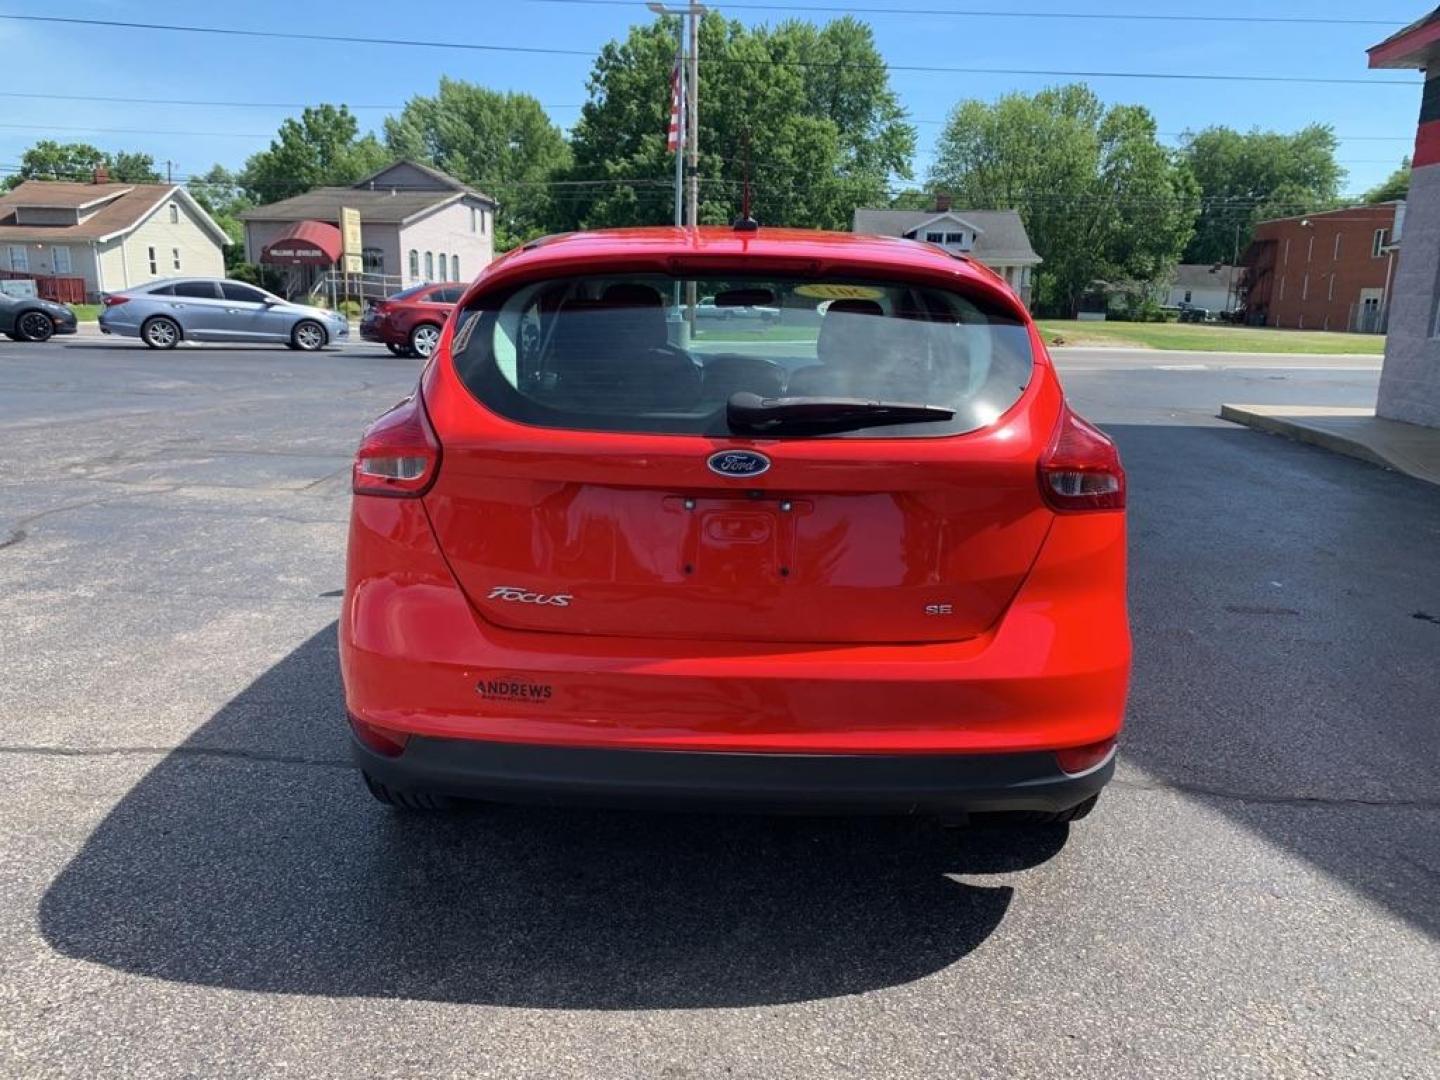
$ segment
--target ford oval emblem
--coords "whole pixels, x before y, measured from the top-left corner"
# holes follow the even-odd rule
[[[723,476],[739,478],[755,477],[767,471],[771,466],[771,461],[764,455],[756,452],[741,450],[727,450],[714,453],[707,459],[707,465],[711,471]]]

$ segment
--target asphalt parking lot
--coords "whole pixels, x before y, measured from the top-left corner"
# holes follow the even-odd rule
[[[925,821],[815,820],[495,808],[439,819],[396,817],[371,801],[348,766],[335,650],[351,452],[364,422],[409,390],[417,365],[364,345],[304,357],[285,350],[194,348],[159,354],[125,343],[78,339],[39,346],[0,345],[0,757],[7,769],[0,832],[0,1073],[7,1076],[984,1077],[1435,1077],[1440,1056],[1440,489],[1214,419],[1220,401],[1373,402],[1374,362],[1067,351],[1060,363],[1072,398],[1119,439],[1130,474],[1135,678],[1122,769],[1093,816],[1068,830],[947,832]]]

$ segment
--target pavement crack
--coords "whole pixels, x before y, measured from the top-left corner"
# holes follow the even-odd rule
[[[1186,783],[1148,783],[1115,777],[1110,786],[1126,790],[1172,792],[1184,795],[1218,799],[1248,804],[1322,808],[1440,809],[1440,798],[1398,799],[1373,799],[1316,795],[1295,795],[1237,791],[1209,785]]]
[[[45,745],[0,745],[0,754],[23,756],[62,758],[149,757],[168,758],[172,757],[235,760],[271,764],[286,764],[346,770],[354,767],[349,760],[250,749],[180,745],[171,747],[155,746],[72,747]]]
[[[152,486],[143,491],[107,495],[54,507],[27,515],[19,519],[12,528],[10,536],[0,544],[0,549],[17,544],[28,535],[28,527],[45,518],[55,515],[140,497],[147,494],[167,494],[179,489],[179,485],[160,487]]]

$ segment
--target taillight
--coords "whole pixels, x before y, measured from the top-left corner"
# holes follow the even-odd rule
[[[1042,495],[1052,508],[1063,511],[1108,510],[1123,509],[1126,501],[1126,482],[1118,451],[1113,441],[1101,431],[1077,415],[1066,404],[1039,465],[1039,478]]]
[[[1082,746],[1063,749],[1053,752],[1060,770],[1070,775],[1076,775],[1089,771],[1104,762],[1115,751],[1116,739],[1112,737],[1103,741]]]
[[[418,391],[373,422],[363,436],[352,470],[352,485],[354,493],[409,498],[421,496],[434,481],[440,462],[441,446],[430,424]]]
[[[123,304],[129,301],[130,297],[123,295],[107,295],[103,297],[103,302],[106,307],[111,307]]]

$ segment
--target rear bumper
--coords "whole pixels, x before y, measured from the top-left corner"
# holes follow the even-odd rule
[[[388,786],[500,801],[736,809],[762,811],[954,815],[975,812],[1022,810],[1056,812],[1069,809],[1100,791],[1114,773],[1114,756],[1079,776],[1063,773],[1051,753],[912,755],[763,754],[566,747],[413,737],[398,757],[384,757],[352,738],[353,752],[360,767]]]

